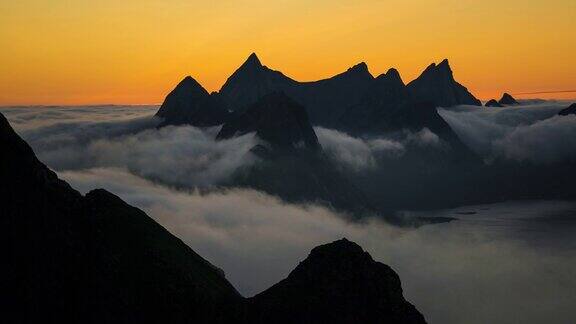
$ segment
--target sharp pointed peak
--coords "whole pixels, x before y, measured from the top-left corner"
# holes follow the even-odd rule
[[[260,60],[256,54],[255,52],[251,53],[243,64],[242,66],[250,66],[261,67],[262,65]]]
[[[391,77],[401,79],[401,78],[400,74],[398,70],[394,68],[390,68],[385,74],[387,77]]]
[[[357,64],[356,64],[348,69],[348,71],[360,71],[364,72],[364,71],[368,72],[368,67],[366,63],[365,62],[361,62]]]
[[[437,69],[439,70],[443,70],[451,72],[452,71],[449,63],[448,59],[444,59],[437,65]]]
[[[202,85],[192,77],[189,75],[185,77],[178,83],[178,84],[176,88],[187,87],[198,87],[203,89]]]
[[[434,75],[438,73],[443,73],[452,74],[452,70],[449,64],[449,63],[448,59],[443,59],[440,63],[436,64],[437,63],[432,63],[422,72],[421,76],[426,75],[432,74]]]
[[[438,65],[439,67],[442,66],[449,66],[449,60],[446,58],[442,60]]]

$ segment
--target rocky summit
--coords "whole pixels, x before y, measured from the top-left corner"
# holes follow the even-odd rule
[[[490,100],[485,103],[485,107],[503,107],[503,105],[499,103],[499,102],[494,99],[492,99]]]
[[[423,73],[419,77],[408,84],[407,87],[414,101],[426,101],[431,102],[437,106],[444,107],[449,107],[462,104],[480,106],[481,102],[477,99],[463,86],[454,79],[452,70],[447,59],[437,65],[433,63],[427,67]]]
[[[227,121],[230,115],[225,104],[217,93],[210,94],[195,80],[191,77],[187,76],[168,94],[155,116],[162,118],[160,126],[175,125],[190,125],[198,127],[208,127],[222,124]]]
[[[504,93],[501,98],[498,102],[501,105],[517,105],[519,104],[513,96],[507,93]]]
[[[298,323],[426,323],[424,318],[415,307],[403,298],[400,279],[396,273],[387,265],[374,261],[371,256],[356,244],[344,238],[340,240],[314,248],[306,259],[299,264],[285,279],[251,299],[250,303],[257,322]],[[330,304],[337,305],[337,307],[326,307]]]

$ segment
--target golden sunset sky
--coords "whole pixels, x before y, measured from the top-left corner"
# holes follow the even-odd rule
[[[0,2],[0,105],[47,104],[138,104],[161,103],[165,95],[186,75],[190,74],[209,90],[218,90],[225,80],[252,52],[256,52],[264,64],[298,80],[307,81],[328,77],[341,72],[358,62],[365,61],[375,76],[394,66],[399,70],[405,82],[412,81],[428,64],[449,58],[455,77],[481,99],[499,96],[504,90],[513,93],[554,90],[576,90],[576,0],[486,0],[482,1],[458,0],[317,0],[267,1],[261,0],[210,1],[156,0],[73,0],[21,0]],[[551,95],[518,96],[537,97],[575,98],[576,92]]]

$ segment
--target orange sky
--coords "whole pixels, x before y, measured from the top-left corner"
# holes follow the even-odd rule
[[[256,52],[264,64],[302,81],[328,77],[364,60],[374,75],[384,72],[390,67],[397,67],[405,81],[411,81],[431,62],[449,58],[457,79],[481,99],[499,96],[503,90],[513,93],[552,90],[576,90],[576,0],[523,1],[419,0],[329,0],[279,0],[275,1],[253,0],[190,1],[178,0],[130,0],[70,1],[23,0],[0,2],[0,105],[23,104],[92,104],[105,103],[128,104],[160,103],[168,91],[185,75],[190,74],[210,90],[216,90],[251,52]],[[552,95],[535,95],[518,97],[539,97],[576,98],[576,92]]]

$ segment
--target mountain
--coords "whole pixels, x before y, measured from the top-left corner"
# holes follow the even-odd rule
[[[403,298],[401,284],[397,274],[389,267],[373,260],[369,254],[356,244],[345,239],[314,248],[306,259],[299,264],[285,279],[251,299],[252,314],[258,314],[253,322],[272,323],[420,323],[425,323],[424,317],[408,302]],[[334,307],[329,305],[339,305]]]
[[[236,170],[231,179],[221,184],[228,187],[246,187],[262,191],[280,197],[286,201],[304,203],[317,203],[350,213],[356,216],[375,212],[371,204],[360,190],[354,186],[323,152],[307,115],[305,108],[282,92],[274,92],[265,96],[224,125],[216,139],[225,139],[254,131],[261,142],[251,150],[260,158],[256,164]]]
[[[503,107],[503,105],[499,103],[499,102],[494,99],[492,99],[487,102],[486,101],[485,107]]]
[[[510,94],[506,93],[504,93],[500,100],[497,102],[501,105],[517,105],[519,104]]]
[[[3,321],[18,323],[57,322],[99,323],[112,321],[154,323],[165,321],[175,323],[185,322],[190,318],[205,320],[211,319],[220,320],[223,314],[241,303],[241,297],[223,276],[222,272],[201,257],[138,209],[130,206],[106,190],[95,190],[83,196],[69,186],[37,159],[29,146],[13,131],[4,117],[0,115],[0,177],[2,184],[0,188],[0,222],[2,233],[4,258],[0,297]]]
[[[320,150],[320,145],[308,118],[305,108],[281,92],[273,92],[264,96],[244,112],[224,125],[218,134],[216,139],[224,139],[245,134],[251,132],[255,132],[258,137],[277,148],[286,149],[290,149],[301,147],[314,151]]]
[[[407,322],[414,319],[424,320],[414,307],[404,300],[397,274],[385,265],[374,261],[354,243],[340,241],[314,249],[310,256],[295,270],[288,281],[297,284],[287,292],[273,287],[265,293],[265,298],[242,298],[225,278],[223,272],[208,262],[150,218],[142,211],[129,205],[116,196],[102,189],[96,189],[82,196],[37,159],[32,150],[13,130],[4,116],[0,113],[0,182],[0,218],[3,264],[0,280],[0,306],[3,323],[38,323],[42,322],[83,323],[265,323],[273,322],[298,323],[305,317],[321,321],[332,319],[334,311],[355,303],[357,307],[347,307],[346,317],[337,321],[343,323],[354,323],[367,319],[376,322]],[[299,318],[285,317],[282,305],[289,305]],[[301,299],[315,296],[313,304],[301,305]],[[308,287],[303,280],[316,284]],[[339,292],[334,295],[321,292]]]
[[[433,63],[425,69],[425,71],[416,79],[411,82],[407,85],[408,90],[413,100],[418,101],[426,101],[431,102],[437,106],[442,107],[449,107],[463,104],[480,106],[481,102],[477,99],[462,85],[455,81],[452,70],[447,59],[437,65]]]
[[[168,94],[159,110],[155,115],[163,119],[159,127],[170,125],[181,125],[186,124],[198,127],[208,127],[222,124],[228,120],[230,114],[226,108],[225,104],[217,93],[210,94],[195,80],[191,77],[187,76]]]
[[[571,115],[575,115],[576,113],[576,103],[573,103],[568,107],[564,109],[563,109],[557,114],[560,115],[564,116]]]
[[[366,88],[374,80],[365,63],[357,64],[346,71],[331,78],[310,82],[298,82],[277,71],[272,70],[262,64],[254,52],[227,80],[219,92],[233,110],[243,110],[268,93],[282,91],[302,105],[306,107],[313,125],[328,125],[335,121],[346,107],[357,101],[363,94]]]
[[[380,101],[391,101],[392,97],[410,97],[410,102],[431,102],[438,106],[447,107],[461,104],[482,105],[479,101],[454,79],[452,71],[447,60],[429,66],[420,77],[405,86],[397,70],[393,69],[375,78],[370,73],[367,66],[364,62],[355,65],[344,72],[329,78],[310,82],[299,82],[262,64],[256,54],[252,53],[247,59],[227,80],[218,93],[209,94],[191,78],[184,79],[167,97],[157,116],[165,118],[164,124],[190,124],[196,126],[211,126],[221,124],[228,119],[228,110],[242,112],[264,96],[273,92],[282,92],[306,108],[312,125],[334,128],[341,124],[344,114],[350,114],[350,108],[362,105],[375,109],[374,104],[381,107]],[[360,109],[359,114],[366,114],[366,109]]]
[[[236,110],[242,110],[257,101],[263,96],[276,91],[284,91],[298,83],[280,72],[272,70],[262,65],[255,53],[252,53],[247,59],[227,80],[222,87],[219,92],[230,105],[231,109]]]
[[[391,68],[387,73],[382,74],[375,79],[372,85],[368,88],[363,96],[357,103],[346,108],[346,109],[339,118],[336,128],[356,134],[364,134],[381,133],[382,129],[377,125],[389,117],[391,111],[401,104],[409,97],[405,86],[397,70]],[[393,123],[393,121],[386,120],[386,122]]]

